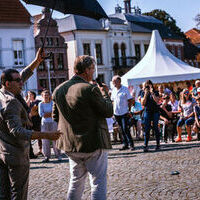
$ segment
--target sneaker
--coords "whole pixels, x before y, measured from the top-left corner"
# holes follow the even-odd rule
[[[135,147],[133,146],[129,149],[132,151],[136,150],[135,149]]]
[[[43,155],[43,154],[40,150],[37,154],[36,152],[36,156]]]
[[[179,137],[174,141],[177,142],[182,142],[182,138],[180,137]]]
[[[192,136],[189,137],[189,135],[186,140],[186,142],[190,142],[192,140]]]
[[[157,145],[155,149],[155,151],[160,151],[161,150],[160,145]]]
[[[62,157],[60,156],[57,158],[59,162],[62,161]]]
[[[31,158],[29,159],[35,159],[39,156],[33,154],[33,155],[28,156]]]
[[[42,160],[42,163],[48,163],[49,162],[49,158],[44,158],[46,159]]]
[[[124,146],[118,150],[121,151],[129,149],[129,147],[127,146]]]

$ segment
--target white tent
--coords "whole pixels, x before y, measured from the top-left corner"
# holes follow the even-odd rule
[[[150,44],[148,50],[146,54],[140,62],[122,77],[122,84],[128,86],[137,86],[147,80],[152,80],[153,83],[161,83],[174,82],[183,81],[187,80],[200,79],[200,69],[190,66],[177,58],[170,53],[162,40],[158,31],[154,30],[152,33]]]

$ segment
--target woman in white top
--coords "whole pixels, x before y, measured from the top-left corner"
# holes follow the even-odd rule
[[[42,119],[41,120],[41,131],[56,131],[57,129],[57,124],[52,118],[52,111],[53,103],[51,99],[50,93],[48,90],[44,90],[41,95],[42,95],[42,102],[39,103],[38,108],[39,114]],[[46,139],[43,139],[42,141],[43,149],[43,153],[45,157],[45,159],[41,162],[49,162],[49,161],[51,154],[50,140]],[[54,152],[59,161],[61,160],[60,152],[61,151],[56,148],[56,142],[54,141],[52,141]]]
[[[188,142],[192,140],[191,131],[191,126],[194,122],[194,111],[193,113],[194,102],[193,102],[188,89],[184,89],[182,93],[181,92],[181,97],[179,103],[179,110],[181,111],[181,115],[179,121],[178,119],[177,125],[178,139],[177,137],[176,142],[181,142],[182,140],[181,136],[182,130],[181,126],[182,127],[185,123],[187,133],[188,135],[186,141]]]

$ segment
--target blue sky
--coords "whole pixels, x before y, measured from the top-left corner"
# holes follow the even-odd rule
[[[194,19],[197,14],[200,13],[200,0],[132,0],[132,6],[136,5],[137,6],[141,7],[142,12],[147,12],[151,11],[155,9],[160,9],[164,10],[168,13],[176,20],[177,24],[181,29],[182,31],[186,31],[190,29],[195,27],[195,23]],[[115,7],[117,3],[124,8],[123,4],[123,0],[98,0],[98,1],[104,9],[108,15],[114,13],[114,7]],[[41,7],[28,5],[24,4],[26,8],[27,8],[31,15],[33,15],[41,13]],[[65,17],[64,16],[64,14],[56,12],[55,11],[54,17],[59,18]]]

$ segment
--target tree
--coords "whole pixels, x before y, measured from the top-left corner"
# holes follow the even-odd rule
[[[185,36],[183,32],[181,30],[176,24],[176,20],[172,17],[166,12],[164,10],[156,9],[150,12],[144,13],[143,14],[143,15],[152,16],[161,21],[162,21],[164,25],[168,27],[170,30],[171,31],[176,34],[184,38],[185,38]]]
[[[200,25],[200,14],[198,14],[196,15],[194,20],[196,21],[196,26],[199,27]]]
[[[154,17],[159,20],[163,22],[164,25],[168,27],[170,31],[171,31],[182,38],[183,39],[184,47],[184,57],[187,59],[195,59],[199,51],[197,47],[193,44],[191,43],[190,39],[186,38],[185,34],[181,30],[176,24],[176,20],[166,12],[164,10],[156,9],[150,12],[144,13],[142,14],[144,15],[150,16]],[[195,19],[195,21],[199,22],[196,24],[200,25],[200,14],[198,14]]]

